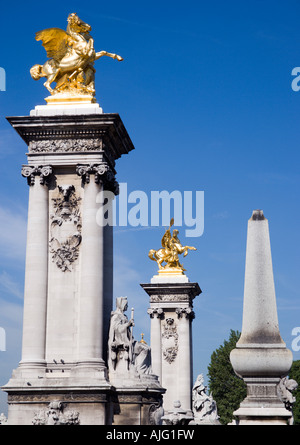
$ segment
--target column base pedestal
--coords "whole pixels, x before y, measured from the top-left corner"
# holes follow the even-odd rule
[[[163,414],[162,403],[162,393],[165,391],[161,389],[148,388],[147,386],[142,387],[140,386],[136,387],[132,386],[133,387],[121,387],[115,388],[115,392],[113,402],[113,425],[161,425],[161,418]]]
[[[81,368],[79,373],[66,370],[64,373],[61,369],[50,373],[49,369],[43,374],[30,376],[27,369],[24,375],[24,369],[18,368],[8,383],[1,389],[8,393],[8,425],[54,425],[69,424],[92,425],[110,425],[112,421],[111,399],[113,390],[111,385],[106,379],[105,370],[91,370],[87,372]]]
[[[283,407],[273,408],[269,407],[246,407],[242,408],[242,407],[233,413],[238,419],[238,425],[287,425],[292,416],[290,412]]]

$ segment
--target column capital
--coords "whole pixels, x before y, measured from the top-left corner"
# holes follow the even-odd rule
[[[103,184],[105,189],[111,191],[116,195],[119,194],[119,186],[115,178],[115,172],[111,168],[105,161],[100,164],[77,164],[76,171],[79,176],[81,176],[84,184],[88,184],[90,181],[90,175],[93,174],[95,175],[95,181],[98,185],[101,181]]]
[[[36,167],[37,166],[32,166],[24,165],[22,168],[21,172],[22,176],[27,178],[28,184],[28,185],[32,185],[31,186],[35,184],[35,177],[38,176],[40,177],[40,184],[44,185],[46,181],[47,178],[51,175],[53,170],[51,165],[40,166]]]
[[[185,308],[183,308],[179,307],[178,309],[177,307],[175,311],[179,319],[183,317],[184,314],[185,316],[185,318],[192,320],[195,318],[195,314],[191,307]]]
[[[147,313],[150,315],[150,318],[155,318],[155,316],[159,319],[163,319],[164,315],[164,312],[162,308],[151,308],[147,309]]]

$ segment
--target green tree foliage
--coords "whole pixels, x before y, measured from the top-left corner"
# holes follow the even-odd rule
[[[229,340],[224,342],[217,350],[212,353],[211,357],[211,361],[208,367],[209,390],[217,404],[218,412],[221,424],[228,424],[234,419],[233,412],[239,407],[241,402],[246,396],[246,386],[242,379],[236,376],[232,367],[230,360],[230,353],[235,347],[240,336],[240,332],[231,330]]]
[[[293,407],[294,425],[300,425],[300,360],[298,360],[293,362],[289,375],[289,378],[295,380],[298,384],[298,388],[292,393],[295,398],[296,396],[296,401]]]

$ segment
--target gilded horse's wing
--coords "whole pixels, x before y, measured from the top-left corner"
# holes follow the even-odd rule
[[[68,48],[68,42],[72,39],[70,35],[65,31],[59,28],[50,28],[43,30],[36,33],[35,37],[37,41],[42,41],[42,45],[46,50],[48,58],[53,58],[56,62],[60,62],[61,59],[66,55]]]

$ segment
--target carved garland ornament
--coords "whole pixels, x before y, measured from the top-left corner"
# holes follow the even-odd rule
[[[172,363],[176,359],[178,351],[178,334],[176,326],[173,318],[166,318],[166,322],[163,326],[162,339],[162,349],[163,357],[168,363]]]
[[[32,153],[40,153],[49,152],[53,153],[58,152],[82,152],[98,150],[102,148],[102,141],[98,139],[55,139],[53,140],[49,140],[31,141],[29,145],[29,151]]]
[[[57,186],[60,193],[60,197],[52,199],[55,212],[50,217],[52,221],[50,228],[51,237],[50,242],[50,252],[52,255],[52,260],[56,263],[57,267],[63,271],[71,271],[71,266],[77,259],[79,255],[79,246],[81,243],[82,238],[81,233],[81,217],[78,203],[82,199],[75,196],[75,187],[72,185]],[[67,223],[70,227],[70,236],[63,239],[61,237],[62,227],[66,227]]]
[[[159,294],[155,295],[155,294],[150,296],[150,303],[167,302],[167,301],[178,302],[189,302],[191,301],[191,297],[187,294]]]

